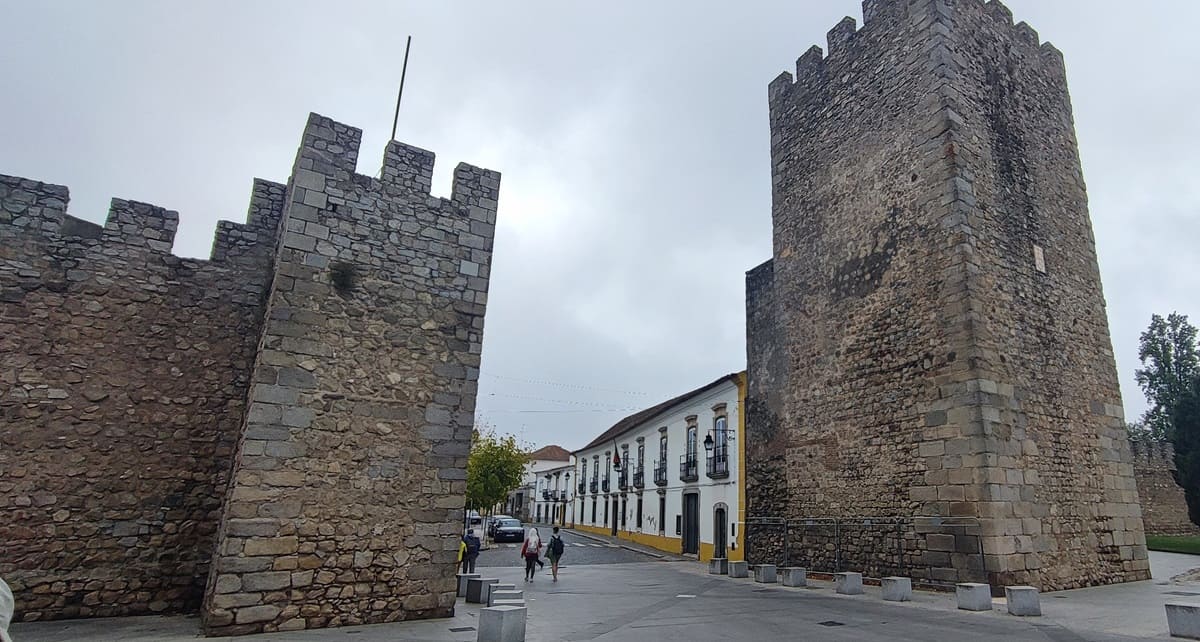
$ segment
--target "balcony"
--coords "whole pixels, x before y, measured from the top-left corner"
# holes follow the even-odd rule
[[[544,501],[553,501],[552,496],[552,491],[548,490],[542,490],[542,497]]]
[[[619,491],[625,491],[629,489],[628,474],[623,472],[618,475],[617,482],[617,486]]]
[[[597,479],[593,478],[589,484],[589,489],[590,493],[595,494],[598,492],[598,488],[599,484]]]
[[[721,479],[728,478],[730,474],[728,451],[726,448],[717,448],[707,455],[706,468],[706,475],[711,479]]]
[[[645,487],[644,480],[644,472],[640,467],[633,475],[633,486],[638,489],[642,489]]]
[[[686,454],[680,456],[680,480],[686,482],[693,482],[698,481],[698,460],[694,454]]]
[[[667,486],[667,465],[665,459],[661,459],[656,462],[654,473],[654,481],[657,486]]]
[[[587,483],[582,481],[578,483],[578,494],[582,495],[587,492]]]
[[[602,482],[602,492],[606,493],[610,492],[610,481],[607,477]]]

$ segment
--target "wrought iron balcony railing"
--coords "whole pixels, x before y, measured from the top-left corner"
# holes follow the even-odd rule
[[[589,489],[590,493],[595,494],[598,492],[598,488],[599,484],[597,479],[592,479],[589,484]]]
[[[716,448],[707,455],[706,468],[706,473],[709,478],[714,479],[721,479],[729,477],[730,473],[728,451],[726,448]]]
[[[668,482],[667,479],[667,465],[665,459],[661,459],[656,462],[654,473],[654,481],[657,486],[666,486]]]
[[[601,481],[602,488],[602,492],[606,493],[610,492],[610,481],[607,477]]]
[[[639,469],[633,473],[633,486],[638,489],[643,489],[645,485],[644,480],[644,470]]]
[[[698,480],[698,461],[694,454],[686,454],[680,456],[680,480],[686,482],[693,482]]]

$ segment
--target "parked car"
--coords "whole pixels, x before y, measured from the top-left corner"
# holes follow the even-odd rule
[[[511,518],[499,519],[494,530],[493,540],[497,542],[505,541],[520,542],[524,541],[525,530],[522,524],[519,520]]]
[[[507,519],[514,519],[511,515],[501,514],[488,516],[485,529],[488,537],[494,537],[496,528],[500,520]]]
[[[468,524],[473,526],[482,524],[482,519],[478,511],[472,510],[467,515],[468,520]]]

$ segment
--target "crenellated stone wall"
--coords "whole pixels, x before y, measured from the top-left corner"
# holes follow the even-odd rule
[[[451,199],[430,196],[433,153],[394,142],[386,149],[380,180],[355,174],[360,131],[313,114],[310,118],[287,186],[256,180],[246,223],[219,222],[210,260],[183,259],[169,254],[179,215],[163,208],[115,199],[104,227],[66,216],[67,188],[14,177],[0,177],[0,502],[9,518],[0,522],[0,573],[14,588],[19,619],[40,619],[200,611],[210,635],[283,630],[450,615],[453,609],[454,573],[489,276],[499,179],[495,172],[459,164]]]
[[[849,17],[829,31],[827,53],[814,46],[769,87],[773,183],[774,259],[747,276],[749,395],[748,509],[750,518],[952,518],[972,525],[971,534],[952,538],[933,529],[919,533],[896,554],[933,581],[989,580],[993,585],[1032,584],[1048,590],[1148,578],[1148,565],[1131,451],[1123,427],[1121,402],[1061,54],[995,0],[865,0],[862,29]],[[875,549],[842,540],[848,552]],[[856,559],[848,563],[874,567],[876,560]]]

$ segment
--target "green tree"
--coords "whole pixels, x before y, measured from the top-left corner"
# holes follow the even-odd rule
[[[512,436],[498,436],[490,427],[476,427],[473,433],[467,471],[467,509],[487,510],[504,500],[509,492],[520,485],[525,466],[528,461],[528,454]]]
[[[1176,470],[1175,474],[1176,482],[1183,488],[1188,509],[1189,518],[1195,524],[1200,525],[1200,378],[1196,378],[1190,387],[1181,396],[1173,408],[1172,419],[1174,428],[1173,441]]]
[[[1197,354],[1196,343],[1197,329],[1189,323],[1186,315],[1172,313],[1165,319],[1159,315],[1153,315],[1149,328],[1141,334],[1139,354],[1143,367],[1136,370],[1135,377],[1151,406],[1142,419],[1148,433],[1156,439],[1170,439],[1173,433],[1173,409],[1188,392],[1196,378],[1200,375],[1200,358]]]

